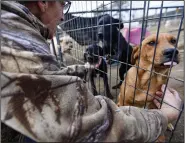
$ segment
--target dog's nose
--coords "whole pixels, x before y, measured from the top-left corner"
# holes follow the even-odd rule
[[[170,49],[165,49],[163,54],[164,56],[168,56],[169,58],[172,57],[174,52],[175,52],[175,55],[179,55],[177,54],[179,53],[177,49],[173,48],[168,48]]]

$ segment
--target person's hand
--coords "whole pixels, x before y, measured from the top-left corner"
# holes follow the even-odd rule
[[[95,67],[96,66],[92,65],[88,62],[86,63],[85,63],[84,67],[87,69],[94,69]]]
[[[68,75],[77,76],[83,79],[84,77],[85,76],[86,76],[87,69],[88,68],[83,65],[69,65],[71,66],[67,66],[68,72],[67,73]]]
[[[163,102],[160,110],[167,116],[168,120],[168,122],[171,122],[177,119],[180,111],[177,110],[178,109],[180,110],[181,104],[182,102],[177,91],[171,88],[166,88],[166,92],[164,96]],[[165,87],[165,85],[162,85],[161,90],[156,92],[156,96],[160,97],[159,98],[159,100],[161,100]],[[160,102],[158,100],[154,99],[154,102],[157,107],[160,108]]]

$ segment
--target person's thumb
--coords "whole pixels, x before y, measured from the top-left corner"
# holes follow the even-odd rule
[[[94,69],[95,67],[96,66],[92,65],[88,62],[86,63],[85,63],[84,67],[87,69]]]
[[[173,93],[173,94],[177,100],[181,102],[181,99],[177,91],[172,88],[169,88],[170,92]]]
[[[167,95],[169,93],[171,93],[168,89],[168,87],[167,89],[165,84],[163,84],[161,88],[161,91],[164,92],[166,87],[166,91]]]

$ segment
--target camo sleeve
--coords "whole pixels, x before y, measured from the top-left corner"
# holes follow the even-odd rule
[[[109,142],[127,141],[142,142],[155,141],[160,134],[163,133],[167,125],[167,119],[157,110],[152,110],[150,111],[133,107],[122,107],[118,108],[116,104],[111,100],[102,96],[93,96],[87,89],[85,84],[81,80],[81,79],[75,76],[57,75],[42,75],[1,72],[1,121],[12,128],[36,141],[47,142],[98,142],[102,141]]]
[[[134,107],[129,106],[131,107],[126,106],[128,107],[121,107],[122,111],[124,112],[126,117],[124,118],[126,119],[125,122],[126,122],[125,127],[127,134],[124,139],[124,140],[129,141],[136,141],[151,142],[155,141],[158,137],[164,133],[167,127],[167,123],[168,123],[167,117],[163,115],[161,111],[156,109],[148,110],[141,109]]]

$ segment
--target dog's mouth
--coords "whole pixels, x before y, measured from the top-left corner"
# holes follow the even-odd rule
[[[163,63],[164,66],[170,66],[172,63],[172,66],[174,66],[178,64],[179,63],[175,62],[170,61],[168,62]]]
[[[179,62],[180,61],[167,61],[165,62],[164,62],[160,65],[164,66],[169,67],[172,65],[172,66],[176,66]]]
[[[168,68],[171,66],[172,66],[172,67],[177,65],[178,63],[179,65],[179,61],[178,50],[173,51],[175,50],[171,49],[173,50],[170,49],[168,49],[164,51],[163,56],[162,65]],[[175,54],[173,57],[173,53],[175,52]]]

